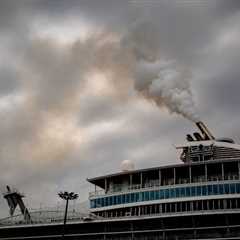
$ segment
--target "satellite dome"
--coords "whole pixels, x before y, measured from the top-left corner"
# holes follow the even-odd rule
[[[130,171],[134,170],[135,166],[134,168],[134,163],[130,160],[124,160],[123,162],[122,160],[121,166],[121,170],[124,171]]]

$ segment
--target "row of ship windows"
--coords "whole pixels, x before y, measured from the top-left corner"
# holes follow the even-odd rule
[[[210,185],[196,186],[166,189],[133,193],[123,194],[121,195],[98,198],[90,201],[90,207],[93,208],[103,207],[121,204],[133,203],[137,202],[146,201],[158,200],[162,199],[177,198],[186,197],[203,196],[212,195],[231,194],[240,193],[240,183],[230,183],[226,184],[214,184]]]
[[[111,217],[109,218],[116,217],[132,216],[149,215],[168,213],[172,213],[194,211],[203,211],[216,210],[239,209],[240,207],[240,198],[236,199],[220,199],[200,200],[188,202],[181,202],[165,203],[150,205],[132,207],[115,209],[110,210],[106,211],[102,211],[95,213],[99,216],[104,217]]]

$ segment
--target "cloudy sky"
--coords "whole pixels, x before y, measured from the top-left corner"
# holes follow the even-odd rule
[[[1,0],[0,5],[0,160],[0,189],[4,192],[4,186],[8,184],[17,188],[27,195],[26,202],[31,209],[41,206],[54,206],[59,201],[56,194],[60,190],[72,190],[80,193],[80,201],[87,200],[89,191],[94,189],[86,182],[86,178],[120,171],[120,165],[123,160],[128,159],[134,162],[136,168],[142,168],[170,164],[180,162],[173,144],[183,142],[186,133],[192,132],[195,128],[192,120],[203,119],[216,136],[230,136],[240,142],[239,117],[240,89],[240,2],[236,0],[133,0],[126,1],[104,0],[20,0]],[[3,198],[0,198],[0,217],[8,214],[8,208]]]

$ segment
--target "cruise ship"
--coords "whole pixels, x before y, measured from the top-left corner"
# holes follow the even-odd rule
[[[131,170],[87,179],[87,181],[95,186],[95,191],[89,194],[90,213],[87,217],[78,212],[72,212],[68,214],[67,224],[64,229],[65,239],[97,240],[168,240],[191,239],[240,239],[240,145],[228,138],[216,139],[203,122],[196,122],[199,131],[187,135],[185,143],[175,146],[181,153],[179,157],[180,163],[176,165],[165,166],[136,170]],[[63,228],[63,212],[45,211],[27,211],[23,205],[22,214],[0,220],[0,240],[39,239],[61,239]],[[15,194],[22,200],[23,195],[9,188],[4,196],[11,205],[8,195]]]

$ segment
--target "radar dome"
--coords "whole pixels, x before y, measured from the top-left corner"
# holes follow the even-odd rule
[[[124,171],[130,171],[134,170],[135,166],[134,168],[134,163],[130,160],[124,160],[123,162],[122,160],[121,166],[121,170]]]

